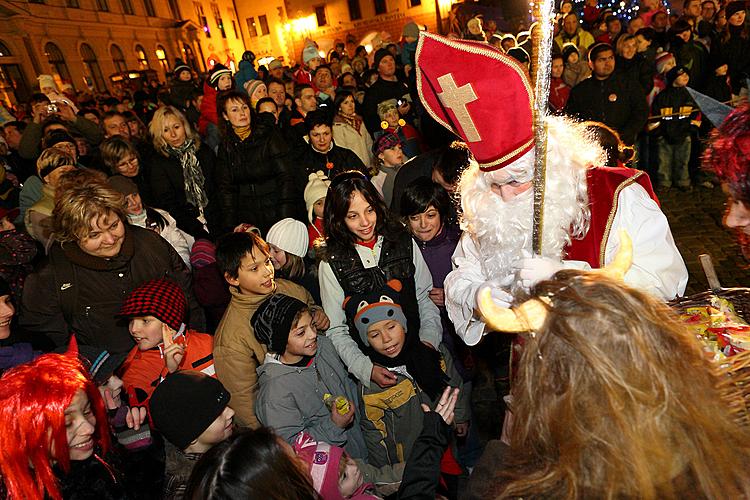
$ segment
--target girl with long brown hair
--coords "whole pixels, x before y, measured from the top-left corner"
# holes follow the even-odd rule
[[[739,498],[750,495],[750,480],[741,466],[750,458],[749,432],[735,423],[716,386],[720,378],[715,366],[704,356],[699,342],[662,302],[608,277],[568,270],[557,273],[554,281],[541,282],[534,291],[535,299],[513,310],[531,326],[512,393],[514,422],[509,449],[502,452],[484,489],[503,498]],[[471,487],[476,496],[478,484]]]

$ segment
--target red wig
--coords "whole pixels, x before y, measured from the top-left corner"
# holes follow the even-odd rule
[[[0,377],[0,476],[4,482],[9,499],[42,499],[46,497],[58,500],[61,496],[52,466],[55,461],[64,472],[70,471],[70,460],[64,413],[78,391],[83,390],[87,395],[96,419],[95,441],[105,453],[110,445],[108,425],[103,402],[99,392],[75,354],[46,354],[29,363],[15,367]]]
[[[750,207],[750,104],[743,104],[729,114],[719,128],[713,131],[703,157],[703,165],[705,169],[715,173],[721,182],[728,184],[730,193],[736,200],[741,201]]]

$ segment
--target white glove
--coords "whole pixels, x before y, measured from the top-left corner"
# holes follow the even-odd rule
[[[500,280],[489,280],[480,286],[475,297],[475,304],[479,304],[479,297],[482,291],[489,288],[491,292],[491,296],[493,300],[499,307],[510,308],[515,298],[499,284],[508,280],[498,281]]]
[[[517,275],[522,287],[528,290],[541,281],[549,279],[558,271],[564,268],[560,260],[537,256],[533,257],[521,259],[514,263],[513,267],[517,270]]]

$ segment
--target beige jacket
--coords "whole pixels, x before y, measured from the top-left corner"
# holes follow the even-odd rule
[[[257,366],[263,362],[267,348],[256,340],[250,320],[260,305],[269,295],[244,295],[234,287],[230,287],[232,299],[217,329],[214,339],[214,360],[217,377],[231,394],[230,406],[235,412],[235,421],[239,426],[255,428],[260,427],[254,409],[257,386]],[[294,297],[311,306],[316,306],[309,292],[297,284],[281,279],[277,279],[275,293],[280,293]]]

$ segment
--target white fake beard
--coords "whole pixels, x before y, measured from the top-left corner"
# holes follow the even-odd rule
[[[487,278],[498,280],[504,286],[511,285],[515,271],[512,266],[517,260],[531,256],[532,249],[533,215],[533,187],[506,203],[490,189],[494,178],[500,171],[482,172],[474,160],[463,173],[459,186],[463,213],[460,227],[472,236],[478,248],[484,273]],[[573,238],[583,238],[588,230],[590,214],[587,194],[586,167],[599,164],[603,151],[580,133],[580,129],[567,120],[549,119],[548,156],[544,205],[542,244],[542,256],[560,260],[564,258],[564,250]],[[517,168],[533,172],[534,154],[533,150],[515,162]]]

